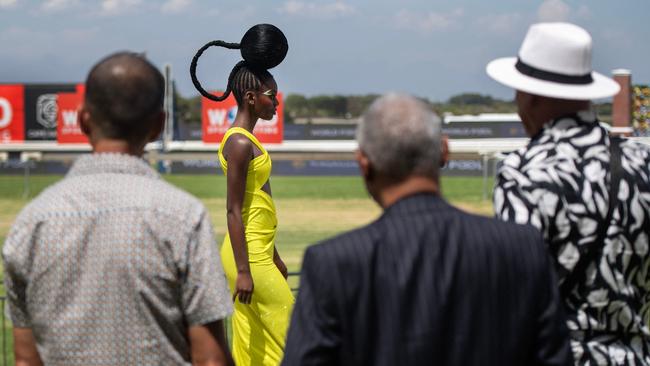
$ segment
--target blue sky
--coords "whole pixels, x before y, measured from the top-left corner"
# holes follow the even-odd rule
[[[587,28],[594,40],[594,69],[609,75],[614,68],[631,68],[634,83],[650,83],[650,31],[647,26],[650,4],[649,0],[597,1],[547,0],[543,1],[501,0],[460,0],[454,1],[420,0],[387,1],[383,0],[320,0],[316,1],[286,0],[209,1],[205,0],[0,0],[0,82],[81,82],[94,62],[106,54],[119,50],[146,51],[149,58],[158,65],[171,64],[179,90],[184,95],[195,95],[187,70],[195,49],[215,38],[237,43],[249,27],[258,23],[273,23],[284,31],[290,43],[289,55],[281,65],[272,70],[282,92],[308,94],[357,94],[401,91],[440,101],[460,92],[476,92],[511,99],[513,92],[488,78],[484,71],[485,64],[494,58],[515,55],[529,25],[539,21],[569,21]],[[238,51],[211,48],[200,61],[199,75],[204,85],[212,89],[223,88],[230,69],[240,58]]]

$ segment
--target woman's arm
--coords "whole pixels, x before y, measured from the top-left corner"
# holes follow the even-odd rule
[[[247,171],[253,152],[252,143],[246,137],[235,134],[230,137],[227,150],[228,154],[227,185],[227,222],[228,230],[238,273],[233,296],[233,302],[239,295],[239,301],[243,304],[249,304],[251,301],[254,285],[250,270],[245,231],[242,216],[242,210],[245,192]]]

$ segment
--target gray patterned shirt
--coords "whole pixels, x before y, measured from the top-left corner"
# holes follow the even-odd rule
[[[79,158],[64,179],[46,190],[22,210],[13,225],[2,250],[6,273],[5,280],[10,315],[15,327],[32,328],[41,358],[47,365],[182,365],[191,363],[187,330],[190,325],[205,324],[223,318],[232,312],[230,297],[207,211],[197,199],[165,182],[141,159],[121,154],[93,154]]]

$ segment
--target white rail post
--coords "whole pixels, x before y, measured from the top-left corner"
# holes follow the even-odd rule
[[[30,166],[33,161],[40,161],[42,158],[42,154],[39,152],[22,152],[20,158],[24,168],[24,180],[23,199],[28,198],[30,193]]]
[[[489,171],[488,173],[489,167],[489,158],[488,153],[484,152],[480,152],[481,156],[482,156],[483,180],[483,192],[482,199],[483,201],[487,200],[488,196],[487,189],[488,191],[488,179]]]

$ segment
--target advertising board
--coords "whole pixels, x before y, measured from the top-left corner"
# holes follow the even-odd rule
[[[0,85],[0,143],[5,142],[19,142],[24,140],[24,87],[17,84],[15,85]]]
[[[205,143],[220,143],[224,135],[235,119],[237,112],[237,103],[232,93],[227,99],[221,102],[216,102],[202,97],[202,127],[203,133],[202,138]],[[260,119],[257,122],[253,132],[261,143],[282,143],[283,139],[283,108],[282,93],[278,93],[277,98],[279,102],[273,119],[268,121]]]

